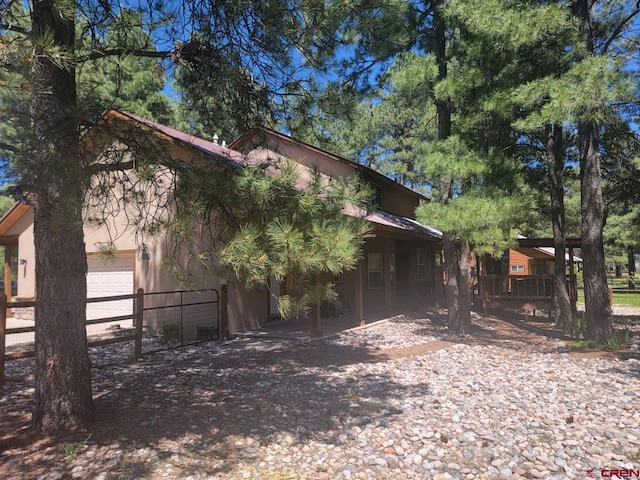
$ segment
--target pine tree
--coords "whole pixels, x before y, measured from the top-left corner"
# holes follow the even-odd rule
[[[312,335],[321,335],[319,304],[335,300],[336,296],[331,279],[340,273],[354,269],[361,258],[361,248],[371,228],[365,219],[370,193],[357,178],[330,178],[315,170],[305,174],[296,162],[272,159],[262,165],[245,167],[239,172],[230,167],[222,174],[219,166],[190,168],[183,166],[177,196],[184,205],[181,215],[170,223],[169,231],[177,248],[189,250],[188,258],[198,258],[204,271],[235,278],[248,288],[267,287],[270,277],[285,285],[286,294],[278,297],[279,313],[284,318],[306,317],[313,312]],[[197,242],[202,242],[203,231],[208,233],[209,244],[196,244],[192,233],[196,229],[201,232]],[[173,268],[181,266],[172,261]]]
[[[87,64],[102,59],[121,57],[145,59],[161,59],[166,66],[188,65],[204,78],[215,77],[221,87],[234,84],[236,73],[252,78],[251,95],[262,95],[264,88],[268,92],[270,113],[284,108],[283,99],[304,89],[304,71],[293,55],[310,48],[309,44],[326,36],[320,26],[325,17],[310,2],[209,2],[155,3],[151,10],[146,2],[127,2],[126,12],[115,2],[44,0],[32,3],[30,12],[26,12],[20,2],[11,1],[0,4],[0,78],[20,88],[3,90],[0,108],[12,114],[2,114],[17,141],[2,148],[11,152],[12,164],[21,180],[21,189],[30,195],[34,212],[34,232],[36,251],[36,381],[33,423],[37,430],[52,432],[86,426],[93,410],[90,373],[85,328],[86,304],[86,261],[82,226],[85,201],[97,178],[109,179],[105,172],[114,174],[131,166],[119,157],[110,165],[95,164],[95,152],[84,151],[80,142],[87,130],[87,105],[80,105],[83,93],[81,73]],[[149,150],[144,139],[137,142],[139,166],[145,168],[153,162],[166,158],[165,152]],[[234,69],[219,72],[217,59],[231,59]],[[237,90],[220,88],[219,94],[227,93],[230,104],[238,100]],[[185,38],[185,32],[198,34],[198,42]],[[101,184],[94,193],[109,191],[108,184]],[[117,95],[126,93],[124,86],[110,93]],[[154,33],[152,45],[143,40]],[[121,73],[126,64],[115,62]],[[197,95],[200,84],[195,84],[193,94]],[[118,104],[115,99],[104,107]]]

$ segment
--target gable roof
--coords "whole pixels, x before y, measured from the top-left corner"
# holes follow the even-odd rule
[[[109,109],[104,113],[102,118],[106,121],[114,119],[132,122],[137,127],[145,127],[160,138],[166,141],[180,144],[199,151],[204,154],[226,160],[237,166],[241,166],[245,164],[243,155],[239,152],[221,145],[215,142],[206,140],[200,137],[188,134],[178,130],[159,123],[154,122],[133,113],[121,111],[113,109]]]
[[[254,138],[266,135],[274,139],[297,145],[309,151],[343,164],[347,165],[357,171],[362,173],[378,182],[422,200],[427,201],[425,196],[415,191],[410,189],[388,177],[371,168],[305,142],[266,127],[258,125],[254,126],[230,144],[229,147],[235,150],[241,151],[242,147],[248,144]]]
[[[163,140],[189,149],[193,149],[207,156],[216,158],[226,161],[239,168],[252,164],[254,160],[242,154],[239,150],[258,134],[263,133],[282,141],[290,142],[325,157],[347,165],[357,171],[363,172],[369,177],[422,200],[427,200],[424,196],[400,184],[370,168],[316,147],[265,127],[255,126],[227,147],[152,121],[135,114],[114,109],[109,109],[98,120],[106,123],[120,121],[131,123],[137,128],[143,128]],[[439,240],[443,234],[439,231],[410,218],[381,211],[376,211],[365,217],[369,222],[427,236]],[[18,202],[0,221],[0,241],[12,241],[4,234],[32,207]]]
[[[10,210],[0,219],[0,244],[2,245],[15,243],[13,240],[13,236],[6,236],[7,232],[27,213],[31,210],[30,206],[22,202],[18,202],[12,206]],[[14,236],[17,240],[17,235]]]

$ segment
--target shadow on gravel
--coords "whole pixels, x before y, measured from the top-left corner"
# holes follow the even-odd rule
[[[94,395],[97,414],[88,431],[54,438],[41,438],[28,432],[33,380],[13,378],[14,382],[0,387],[0,478],[29,479],[55,474],[51,478],[95,478],[103,474],[106,479],[160,478],[166,472],[170,478],[228,476],[244,465],[256,465],[267,452],[294,443],[300,446],[300,455],[305,456],[304,446],[313,442],[341,446],[340,438],[368,425],[392,425],[398,412],[393,406],[406,397],[432,398],[428,381],[433,370],[425,364],[413,383],[407,382],[398,363],[389,362],[375,369],[376,363],[398,358],[398,352],[374,351],[320,342],[264,339],[241,339],[222,346],[187,347],[146,357],[143,361],[94,369]],[[444,334],[447,341],[477,345],[491,345],[521,349],[524,344],[541,347],[549,354],[558,344],[553,340],[565,338],[544,319],[523,320],[510,315],[474,317],[471,336],[460,338],[446,335],[446,314],[436,311],[397,321],[399,328],[412,318],[424,326],[423,334],[430,336]],[[375,364],[364,371],[360,364]],[[639,371],[628,369],[624,373],[633,375]],[[295,470],[295,457],[288,464]],[[169,461],[173,472],[167,472]]]
[[[313,440],[338,445],[338,434],[357,426],[364,428],[365,424],[391,422],[399,411],[389,406],[390,400],[430,394],[427,380],[406,386],[399,381],[398,372],[387,369],[363,372],[357,364],[386,361],[385,355],[342,346],[279,340],[274,347],[262,351],[234,344],[233,348],[202,349],[201,354],[183,355],[180,350],[147,358],[142,362],[101,368],[94,371],[94,395],[97,415],[87,431],[54,438],[41,438],[27,431],[31,401],[29,394],[19,398],[21,405],[7,405],[3,398],[0,405],[0,453],[11,451],[0,458],[0,478],[31,479],[47,474],[63,478],[95,478],[102,474],[118,479],[155,478],[164,473],[156,471],[160,462],[169,461],[175,466],[171,478],[192,475],[222,475],[231,473],[244,463],[256,463],[269,446],[293,443],[303,445]],[[24,391],[32,385],[22,384]]]

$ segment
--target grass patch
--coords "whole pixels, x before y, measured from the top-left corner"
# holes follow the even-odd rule
[[[614,290],[613,297],[613,305],[621,305],[635,307],[640,307],[640,292],[631,294],[616,294]]]
[[[571,351],[600,350],[616,351],[622,349],[629,341],[631,337],[631,332],[628,328],[623,330],[615,330],[611,338],[604,342],[599,342],[592,340],[581,340],[567,344],[566,347]]]
[[[64,456],[66,461],[74,461],[86,446],[86,444],[89,440],[93,434],[89,434],[89,435],[84,442],[69,444],[65,444],[63,447]]]
[[[640,308],[640,289],[636,292],[632,293],[617,293],[614,289],[612,299],[613,305],[637,307]],[[578,294],[577,303],[584,305],[584,293],[583,289],[579,289]]]

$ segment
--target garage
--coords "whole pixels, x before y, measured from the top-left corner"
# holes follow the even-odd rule
[[[134,293],[134,255],[120,255],[113,258],[106,258],[100,255],[88,255],[87,292],[87,298],[92,298],[109,296],[130,294]],[[92,319],[132,314],[133,300],[124,300],[112,301],[87,304],[87,318]],[[122,324],[127,322],[117,322]]]

